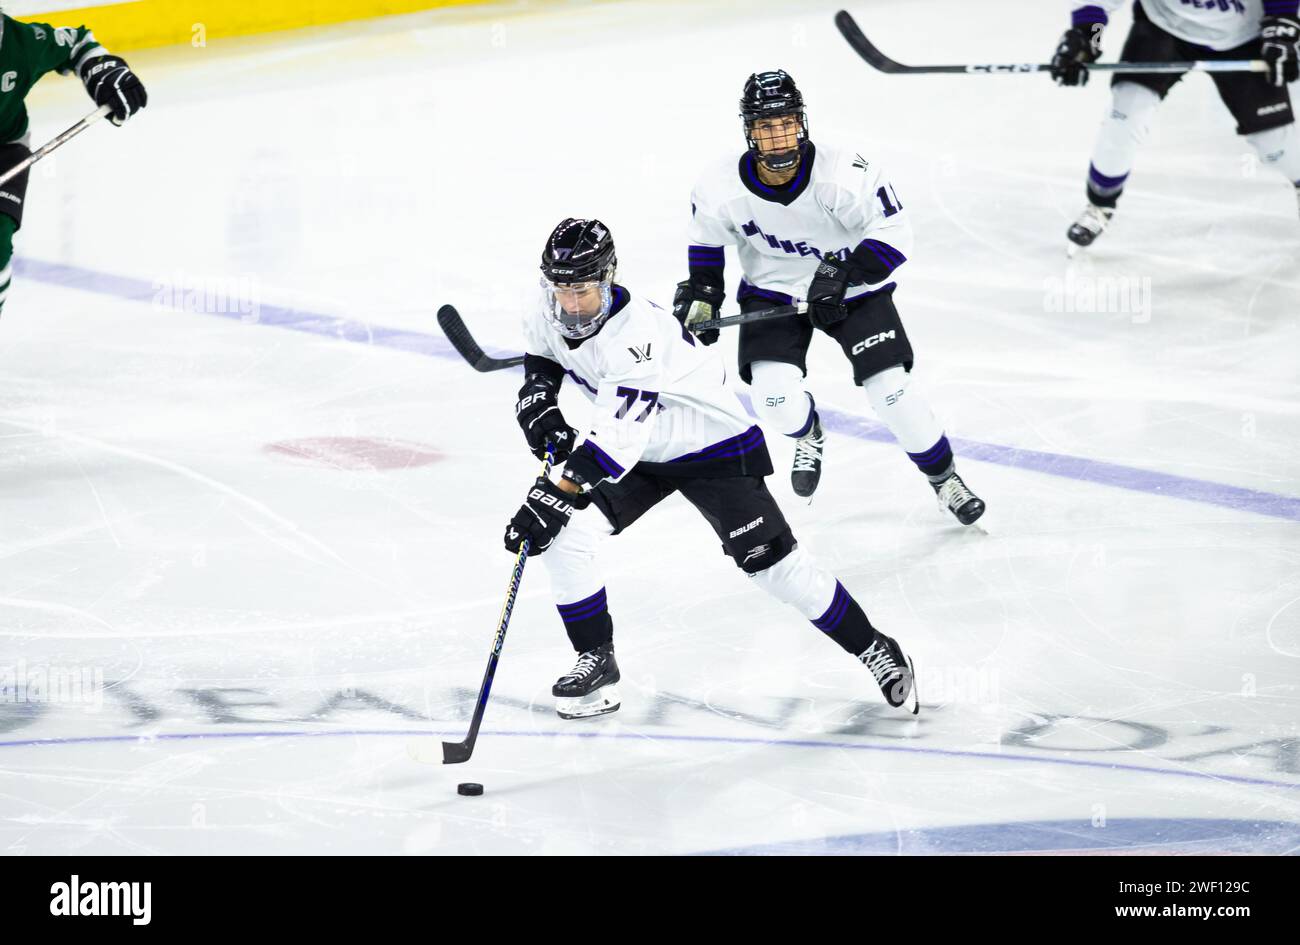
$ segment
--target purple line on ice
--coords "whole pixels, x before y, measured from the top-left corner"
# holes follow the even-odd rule
[[[1300,522],[1300,498],[1085,458],[952,437],[948,438],[959,460],[973,460],[1111,487],[1194,502],[1291,521]],[[325,337],[431,356],[460,359],[450,344],[437,335],[369,325],[365,322],[261,303],[257,323]],[[149,281],[58,263],[21,258],[14,260],[15,271],[22,278],[129,300],[151,302],[158,291]],[[885,426],[865,417],[819,407],[826,428],[833,432],[875,442],[895,442]],[[236,320],[242,317],[238,312],[212,314]],[[487,353],[503,358],[511,353],[492,350]]]
[[[536,738],[592,738],[614,740],[654,741],[846,750],[924,755],[966,759],[1049,764],[1214,781],[1298,790],[1300,783],[1203,771],[1159,768],[1131,764],[1012,753],[798,739],[781,739],[636,732],[494,730],[480,732],[481,736]],[[153,735],[123,735],[41,738],[0,742],[0,748],[55,747],[77,744],[141,743],[219,738],[232,739],[400,736],[463,737],[464,730],[381,729],[377,730],[291,730],[173,733]]]

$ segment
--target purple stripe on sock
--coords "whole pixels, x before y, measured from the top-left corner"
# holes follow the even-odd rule
[[[563,613],[586,608],[595,603],[605,604],[606,598],[606,588],[602,588],[592,595],[587,598],[572,603],[564,604],[557,604],[557,609]]]
[[[1096,184],[1098,188],[1109,189],[1122,187],[1125,183],[1129,175],[1129,173],[1113,177],[1101,174],[1094,166],[1090,165],[1089,173],[1089,177],[1092,183]]]
[[[849,596],[842,584],[837,580],[835,592],[831,603],[824,614],[812,622],[819,629],[828,632],[834,629],[842,619],[847,608]]]
[[[909,452],[908,456],[915,462],[919,464],[930,464],[952,454],[950,443],[945,435],[941,437],[935,446],[924,452],[916,453]]]
[[[566,613],[562,612],[560,615],[565,624],[574,623],[597,616],[603,613],[607,612],[607,606],[604,602],[600,602],[581,612]]]
[[[813,427],[816,419],[816,412],[815,401],[812,394],[806,393],[809,403],[809,410],[807,419],[804,425],[799,430],[789,435],[793,438],[801,438],[807,435]]]

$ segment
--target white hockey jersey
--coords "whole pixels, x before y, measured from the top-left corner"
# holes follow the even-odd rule
[[[1182,40],[1217,51],[1227,51],[1260,38],[1262,17],[1268,12],[1295,15],[1297,6],[1294,0],[1137,0],[1153,23]],[[1108,15],[1129,0],[1094,0],[1089,4],[1074,4],[1074,23],[1108,22]]]
[[[524,317],[526,353],[558,363],[594,404],[588,431],[575,449],[568,467],[573,470],[580,454],[593,461],[605,477],[617,481],[640,462],[657,475],[704,477],[771,474],[771,463],[762,432],[746,414],[741,403],[726,383],[726,371],[718,350],[697,343],[671,314],[653,303],[633,296],[625,287],[615,286],[612,312],[597,334],[576,344],[564,339],[539,310]]]
[[[905,208],[881,167],[855,151],[810,144],[797,176],[785,189],[772,189],[757,179],[752,153],[720,160],[705,171],[693,188],[690,230],[690,264],[723,266],[722,246],[737,245],[744,278],[738,298],[756,294],[783,301],[804,299],[820,258],[831,255],[843,260],[864,244],[885,276],[873,282],[851,285],[845,299],[852,299],[893,285],[893,272],[911,253],[913,237]]]

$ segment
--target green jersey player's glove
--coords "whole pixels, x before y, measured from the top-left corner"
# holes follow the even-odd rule
[[[107,54],[87,60],[82,67],[82,79],[88,93],[98,106],[108,105],[111,110],[108,117],[118,127],[147,104],[147,93],[142,83],[121,58]]]

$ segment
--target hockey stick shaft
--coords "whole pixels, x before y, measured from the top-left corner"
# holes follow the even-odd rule
[[[859,56],[880,71],[891,74],[942,74],[1011,75],[1050,72],[1051,64],[1029,63],[997,63],[909,66],[898,62],[883,54],[865,35],[849,13],[842,10],[835,15],[835,23],[844,38]],[[1192,71],[1209,72],[1246,72],[1263,73],[1268,71],[1268,64],[1262,60],[1208,60],[1204,61],[1159,62],[1123,62],[1086,64],[1089,70],[1103,72],[1161,74],[1181,74]]]
[[[490,372],[514,367],[523,363],[523,356],[517,356],[501,359],[492,357],[486,354],[475,340],[456,309],[450,305],[442,305],[437,314],[437,319],[440,327],[457,352],[476,370],[482,372]]]
[[[468,733],[462,742],[442,742],[443,764],[456,764],[468,761],[472,754],[483,718],[508,627],[526,564],[529,548],[529,540],[524,540],[516,557],[506,595],[498,621],[492,649],[480,688]],[[548,445],[547,456],[543,463],[540,475],[543,479],[548,477],[554,460],[554,449]]]
[[[0,175],[0,186],[4,185],[17,176],[88,128],[95,122],[109,114],[111,110],[108,105],[103,105],[54,138]]]
[[[808,312],[808,306],[805,302],[794,305],[782,306],[742,313],[738,315],[719,318],[691,324],[689,328],[693,332],[724,328],[755,322],[804,314]]]

